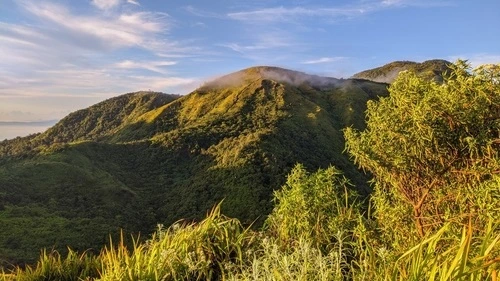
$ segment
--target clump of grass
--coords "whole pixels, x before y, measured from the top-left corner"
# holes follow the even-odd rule
[[[484,236],[473,236],[473,230],[470,224],[464,227],[460,238],[453,237],[453,233],[450,233],[450,224],[446,225],[434,234],[429,237],[403,254],[395,263],[394,269],[392,273],[392,280],[427,280],[431,281],[438,280],[442,281],[447,280],[465,280],[476,281],[489,280],[496,281],[498,272],[500,269],[500,234],[498,234],[498,225],[494,226],[491,220],[484,232]]]
[[[239,265],[246,259],[244,250],[254,242],[254,235],[237,220],[228,218],[220,214],[220,203],[208,214],[207,218],[197,224],[175,224],[166,230],[160,227],[150,240],[142,244],[135,242],[132,250],[128,250],[122,240],[116,248],[112,245],[104,250],[101,255],[102,269],[102,275],[100,280],[217,280],[221,278],[226,267],[232,264]]]
[[[99,258],[92,254],[87,252],[79,254],[69,248],[67,256],[64,259],[59,252],[55,251],[48,252],[44,249],[42,252],[38,262],[34,267],[28,266],[24,269],[18,268],[14,269],[10,274],[3,273],[0,280],[33,281],[41,280],[48,281],[67,281],[88,280],[92,280],[99,277],[100,265]]]

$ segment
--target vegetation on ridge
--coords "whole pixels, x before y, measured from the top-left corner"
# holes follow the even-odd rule
[[[412,280],[496,280],[500,269],[499,167],[500,121],[500,66],[485,66],[471,71],[466,64],[459,61],[454,69],[454,78],[439,84],[420,78],[410,73],[402,73],[390,89],[390,96],[368,105],[366,128],[361,131],[351,128],[345,130],[348,151],[361,167],[373,172],[374,191],[369,209],[362,198],[351,186],[351,182],[336,168],[330,167],[311,173],[299,164],[290,173],[284,186],[274,193],[275,205],[264,226],[259,231],[243,227],[239,220],[223,216],[219,204],[199,223],[176,223],[166,229],[160,226],[156,232],[144,242],[135,239],[129,244],[121,237],[118,243],[112,243],[98,254],[87,252],[80,254],[70,251],[65,259],[58,253],[42,253],[37,265],[23,269],[19,267],[0,276],[5,280]],[[422,203],[421,216],[407,210],[414,207],[414,197]],[[409,145],[425,144],[417,154]],[[459,170],[463,175],[455,177],[447,174]],[[436,112],[445,114],[415,114]]]
[[[368,70],[363,71],[353,75],[353,78],[364,79],[377,82],[388,83],[392,83],[401,71],[410,71],[422,78],[439,82],[443,82],[443,80],[451,70],[450,67],[453,64],[445,60],[429,60],[421,63],[418,63],[410,61],[397,61],[389,63],[383,66]]]
[[[65,254],[67,244],[80,251],[92,248],[96,253],[106,243],[107,233],[116,233],[120,228],[129,233],[151,233],[159,222],[169,225],[179,219],[198,220],[215,204],[224,198],[223,212],[229,216],[238,218],[246,225],[260,226],[272,209],[272,193],[284,183],[286,176],[296,163],[301,163],[310,171],[334,165],[344,172],[363,196],[368,194],[367,176],[356,168],[343,151],[345,146],[342,128],[351,125],[363,130],[366,101],[387,94],[386,85],[366,81],[326,79],[329,83],[321,83],[318,76],[310,84],[301,73],[271,68],[254,68],[242,72],[249,77],[229,86],[219,87],[203,87],[186,96],[177,98],[157,93],[134,93],[114,98],[71,114],[45,133],[0,143],[0,221],[5,227],[0,230],[0,261],[5,265],[35,262],[38,248],[54,248]],[[256,75],[262,71],[267,75]]]
[[[390,96],[375,103],[369,101],[367,114],[368,122],[366,130],[359,132],[350,128],[346,130],[347,148],[358,164],[375,175],[374,192],[371,197],[376,203],[379,220],[390,228],[385,232],[392,234],[386,238],[404,245],[415,241],[407,239],[414,237],[416,232],[421,237],[442,227],[445,222],[452,222],[464,226],[470,218],[474,230],[480,231],[489,220],[500,221],[500,205],[498,201],[500,181],[500,160],[499,156],[500,142],[500,99],[498,81],[491,77],[497,72],[485,68],[481,68],[470,74],[463,61],[454,66],[453,78],[446,81],[444,85],[433,83],[425,83],[413,73],[409,72],[402,73],[390,87]]]

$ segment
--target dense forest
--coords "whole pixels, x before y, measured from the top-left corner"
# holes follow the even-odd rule
[[[107,242],[109,233],[118,234],[121,228],[127,233],[144,235],[153,232],[158,223],[169,225],[180,219],[199,220],[220,200],[225,199],[222,209],[225,214],[239,219],[246,225],[253,224],[255,229],[260,227],[272,209],[272,193],[284,183],[286,176],[297,163],[301,163],[310,171],[334,165],[340,169],[352,180],[360,194],[367,196],[369,189],[366,175],[357,168],[343,151],[346,146],[341,129],[351,125],[359,129],[364,129],[364,113],[367,101],[387,94],[386,85],[360,80],[342,80],[320,77],[278,68],[266,67],[255,67],[219,78],[182,97],[149,92],[132,93],[109,99],[91,107],[70,114],[44,133],[0,143],[0,187],[1,201],[0,222],[4,227],[0,231],[0,259],[3,265],[34,263],[38,257],[40,248],[53,248],[65,253],[67,244],[79,251],[90,249],[97,251]]]
[[[29,243],[37,246],[69,237],[73,249],[65,251],[44,250],[37,262],[30,265],[4,269],[3,280],[28,280],[497,280],[500,264],[500,66],[487,65],[472,69],[463,61],[457,61],[440,80],[430,79],[412,71],[402,71],[390,86],[363,80],[323,79],[274,68],[252,68],[207,85],[184,97],[165,97],[159,94],[140,93],[124,96],[134,104],[116,124],[91,108],[69,116],[45,133],[2,143],[0,175],[2,224],[19,233],[9,233],[2,227],[2,248],[28,262]],[[85,251],[87,246],[98,243],[90,234],[101,235],[107,246],[99,251]],[[87,127],[63,125],[69,120],[83,120]],[[170,216],[183,216],[187,220],[175,222]],[[215,205],[203,220],[199,214],[208,209]],[[97,106],[105,107],[117,101],[113,99]],[[163,221],[148,233],[143,231]]]

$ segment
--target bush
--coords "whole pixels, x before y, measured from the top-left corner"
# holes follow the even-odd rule
[[[340,232],[352,232],[357,227],[361,213],[361,206],[357,194],[353,191],[347,179],[343,177],[340,171],[332,167],[309,174],[300,163],[291,172],[281,190],[276,191],[274,195],[275,206],[266,223],[269,232],[280,240],[285,245],[299,239],[304,239],[312,242],[314,246],[327,250],[332,245],[336,242],[335,236]]]
[[[372,199],[376,208],[375,214],[387,241],[394,241],[394,246],[401,249],[420,240],[428,233],[433,233],[449,221],[458,231],[471,219],[473,224],[473,229],[480,232],[489,219],[500,221],[499,157],[500,141],[500,67],[482,67],[471,71],[465,62],[457,61],[450,76],[441,84],[422,79],[410,72],[402,72],[389,89],[390,96],[368,104],[367,117],[367,128],[362,132],[349,128],[345,130],[348,150],[358,165],[374,175],[374,191]]]

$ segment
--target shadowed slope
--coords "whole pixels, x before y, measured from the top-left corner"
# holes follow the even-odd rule
[[[343,170],[361,194],[368,194],[367,177],[357,169],[343,153],[344,141],[341,130],[350,124],[361,130],[364,126],[364,113],[367,101],[387,94],[386,85],[360,80],[343,80],[320,77],[274,67],[255,67],[231,74],[210,82],[188,95],[175,99],[170,96],[157,93],[136,93],[113,98],[86,109],[71,114],[43,134],[0,143],[0,205],[4,208],[0,213],[0,224],[16,226],[5,230],[0,237],[1,259],[18,262],[32,261],[39,253],[30,251],[34,247],[53,247],[64,249],[66,244],[83,247],[97,247],[103,243],[103,234],[123,227],[129,232],[151,232],[157,223],[169,224],[181,218],[199,219],[218,201],[224,198],[223,212],[249,224],[258,218],[258,226],[270,211],[272,192],[284,183],[285,176],[296,163],[302,163],[310,170],[334,165]],[[48,236],[30,236],[14,245],[9,240],[32,227],[15,223],[16,211],[27,221],[39,217],[38,231]],[[65,225],[88,221],[99,237]],[[54,242],[51,235],[61,238]]]

